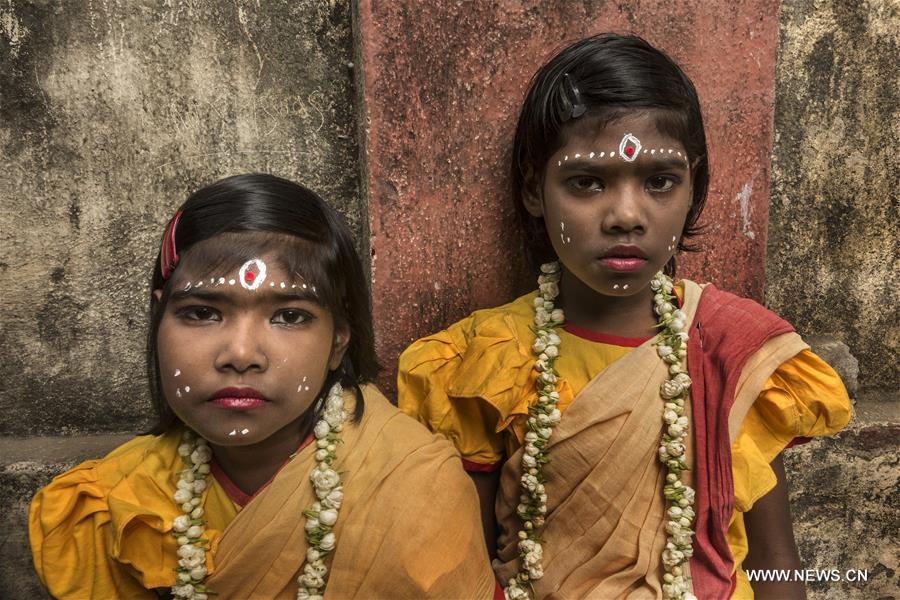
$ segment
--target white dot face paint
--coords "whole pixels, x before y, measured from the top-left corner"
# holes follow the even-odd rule
[[[247,428],[245,428],[241,430],[241,434],[244,435],[246,435],[251,431]]]
[[[229,279],[228,283],[233,286],[234,284],[235,286],[236,281],[235,279]]]
[[[224,284],[226,280],[225,279],[224,277],[220,277],[218,280],[218,284],[222,285],[223,284]]]
[[[249,290],[254,291],[262,285],[266,278],[267,268],[265,262],[257,258],[253,258],[244,263],[239,271],[239,280],[242,287]]]
[[[176,391],[176,396],[180,398],[181,397],[182,397],[181,389],[179,388],[177,388]]]
[[[173,376],[173,377],[177,377],[181,375],[181,370],[179,369],[175,369]]]
[[[185,386],[184,391],[186,393],[190,393],[191,390],[190,386]]]
[[[229,436],[235,436],[237,434],[237,430],[235,429],[228,433]]]

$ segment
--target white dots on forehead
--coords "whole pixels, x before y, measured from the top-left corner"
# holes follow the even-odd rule
[[[577,159],[583,157],[591,159],[608,157],[613,159],[618,154],[619,159],[629,162],[633,161],[640,155],[655,155],[674,154],[686,161],[687,159],[685,154],[672,148],[648,148],[644,147],[639,139],[632,134],[626,133],[621,139],[619,147],[617,151],[601,151],[579,152],[574,154],[573,158]],[[562,160],[557,161],[558,166],[569,160],[569,155],[565,155]]]

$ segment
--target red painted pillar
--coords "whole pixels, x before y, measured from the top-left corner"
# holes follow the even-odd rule
[[[753,0],[739,3],[714,0],[668,3],[634,0],[596,3],[596,8],[563,0],[489,3],[454,1],[423,3],[406,0],[385,2],[359,1],[358,24],[363,86],[365,186],[367,190],[371,233],[374,308],[379,352],[387,370],[380,385],[393,394],[397,356],[411,340],[440,329],[478,308],[504,303],[528,287],[520,239],[514,222],[508,184],[510,144],[518,108],[532,73],[563,44],[602,31],[633,32],[669,53],[689,74],[697,86],[704,109],[711,156],[712,180],[705,216],[704,253],[682,258],[679,272],[758,299],[762,297],[778,23],[778,0]]]

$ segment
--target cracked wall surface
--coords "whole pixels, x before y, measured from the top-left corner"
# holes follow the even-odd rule
[[[0,4],[0,203],[0,409],[11,418],[0,419],[0,435],[70,434],[88,431],[133,431],[145,428],[150,411],[144,373],[144,343],[149,279],[163,226],[190,191],[221,177],[251,171],[269,172],[304,183],[317,191],[347,216],[359,240],[365,239],[367,218],[358,190],[358,153],[353,102],[352,39],[347,2],[237,1],[130,3],[77,1],[61,3],[7,1]]]
[[[847,2],[840,0],[788,0],[781,6],[781,34],[777,73],[773,175],[766,268],[766,298],[771,307],[794,324],[801,333],[830,335],[846,343],[860,362],[860,388],[890,388],[897,403],[899,331],[895,308],[900,305],[900,179],[900,152],[900,76],[896,65],[900,49],[900,4],[894,0]]]

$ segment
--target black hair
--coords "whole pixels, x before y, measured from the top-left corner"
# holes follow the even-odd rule
[[[380,369],[375,353],[371,303],[368,284],[351,233],[341,217],[316,194],[303,186],[272,175],[255,173],[225,178],[196,191],[182,205],[174,236],[179,262],[188,262],[192,272],[198,265],[210,271],[226,266],[237,266],[262,252],[273,251],[286,271],[303,273],[303,279],[314,285],[318,301],[331,312],[336,325],[348,326],[350,338],[341,366],[328,374],[320,394],[321,399],[336,382],[355,390],[356,400],[355,420],[362,419],[364,404],[360,384],[374,381]],[[147,366],[151,397],[159,420],[151,432],[160,434],[179,422],[163,395],[158,359],[158,331],[178,268],[168,279],[164,279],[158,253],[151,283],[151,290],[162,290],[161,298],[151,294],[149,330],[147,340]],[[316,417],[311,409],[301,427],[311,429]]]
[[[681,252],[697,250],[686,241],[701,232],[697,222],[705,203],[709,180],[706,138],[699,101],[694,85],[681,68],[665,54],[637,36],[602,33],[576,42],[563,49],[540,68],[531,81],[518,121],[513,144],[511,180],[514,206],[523,230],[526,252],[533,267],[556,259],[543,219],[531,216],[524,207],[523,198],[526,193],[537,194],[549,158],[565,144],[567,134],[587,121],[603,126],[637,110],[651,113],[660,132],[680,141],[686,150],[691,167],[693,188],[692,201],[678,247]],[[674,256],[666,266],[666,272],[674,276],[675,262]]]

